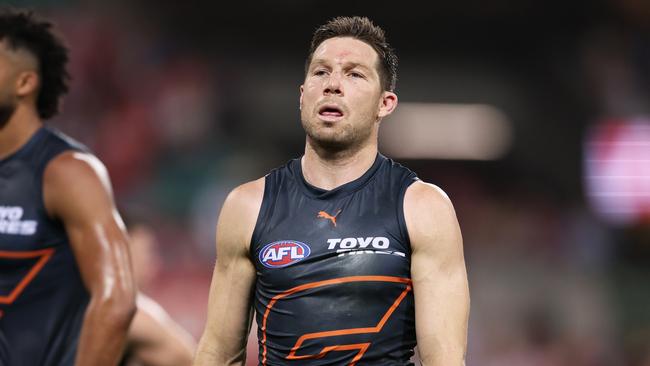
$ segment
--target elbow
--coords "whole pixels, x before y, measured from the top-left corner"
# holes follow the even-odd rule
[[[109,299],[108,301],[111,305],[112,310],[110,312],[112,316],[119,324],[123,324],[128,328],[137,311],[137,305],[136,301],[137,295],[137,291],[134,283],[130,281],[124,281],[113,287],[108,295]]]
[[[137,311],[136,298],[135,289],[125,289],[114,293],[110,302],[112,304],[110,313],[112,318],[119,324],[123,324],[127,329],[132,321]]]
[[[109,292],[100,292],[101,295],[92,296],[91,303],[94,303],[94,307],[99,310],[106,324],[110,324],[116,328],[122,330],[126,333],[137,311],[135,290],[131,288],[124,288],[120,289],[115,289]]]
[[[116,302],[112,312],[112,316],[115,321],[119,324],[123,325],[128,329],[136,313],[137,309],[134,295],[129,297],[120,299],[120,301]]]
[[[109,302],[110,303],[105,314],[108,320],[118,328],[127,332],[137,310],[135,302],[135,297],[132,298],[119,298]]]

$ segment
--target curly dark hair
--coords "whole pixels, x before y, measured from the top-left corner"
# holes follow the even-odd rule
[[[26,50],[35,56],[38,61],[40,83],[36,105],[40,118],[47,119],[53,117],[59,112],[60,99],[68,90],[68,84],[70,76],[66,68],[68,60],[68,50],[61,38],[54,33],[53,26],[50,22],[37,18],[31,10],[19,10],[3,6],[0,10],[0,41],[4,41],[13,50],[21,49]]]
[[[394,91],[397,79],[397,71],[398,59],[393,49],[388,43],[383,29],[376,25],[366,17],[337,17],[333,19],[316,29],[313,35],[310,48],[305,67],[305,72],[307,72],[315,51],[321,43],[328,39],[338,37],[351,37],[364,42],[371,46],[378,54],[380,62],[378,69],[381,80],[381,86],[383,90]]]

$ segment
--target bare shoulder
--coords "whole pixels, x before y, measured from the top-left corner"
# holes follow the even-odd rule
[[[109,209],[113,207],[112,191],[109,176],[105,167],[98,158],[88,153],[73,151],[68,151],[59,155],[50,161],[43,172],[43,194],[45,206],[51,215],[57,216],[73,214],[78,211],[96,211],[101,211],[103,207]]]
[[[451,236],[461,238],[455,211],[452,202],[446,193],[440,188],[435,185],[421,181],[417,181],[407,189],[404,200],[404,215],[412,245],[414,250],[416,250],[427,243],[438,242],[442,239]]]
[[[453,213],[453,206],[451,201],[447,194],[442,189],[435,185],[418,180],[409,186],[405,194],[404,202],[405,210],[423,210],[422,214],[443,214],[451,210]]]
[[[224,208],[227,207],[257,213],[261,204],[263,197],[265,182],[264,176],[256,180],[245,183],[237,187],[230,192],[224,204]]]
[[[53,184],[75,182],[82,179],[81,183],[87,180],[108,184],[108,174],[106,169],[102,162],[92,154],[75,151],[67,151],[57,156],[49,162],[44,172],[44,182]]]
[[[249,245],[256,224],[263,198],[265,181],[264,177],[241,185],[231,191],[223,204],[217,225],[217,251],[232,253],[248,253]]]

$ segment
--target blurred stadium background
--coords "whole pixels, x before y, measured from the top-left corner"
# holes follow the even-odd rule
[[[304,137],[299,123],[298,92],[310,35],[316,26],[336,15],[367,15],[385,29],[400,58],[398,113],[384,123],[381,139],[382,150],[446,190],[454,201],[463,231],[472,298],[467,366],[559,366],[650,365],[650,3],[646,0],[543,1],[527,0],[396,2],[350,0],[343,3],[277,0],[273,2],[86,1],[60,0],[2,1],[19,7],[27,6],[56,21],[71,48],[72,88],[61,115],[50,123],[87,144],[108,165],[121,211],[144,220],[154,229],[158,244],[154,262],[157,274],[144,289],[198,338],[203,328],[211,271],[214,261],[214,226],[223,198],[232,187],[257,177],[302,152]]]

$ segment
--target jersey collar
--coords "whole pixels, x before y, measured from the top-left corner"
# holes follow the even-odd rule
[[[319,199],[330,199],[342,197],[352,193],[358,190],[370,182],[380,167],[388,159],[382,155],[377,153],[374,163],[361,177],[330,190],[326,190],[312,185],[306,181],[302,172],[301,162],[301,158],[294,159],[289,166],[298,184],[303,190],[306,195],[312,198]]]

